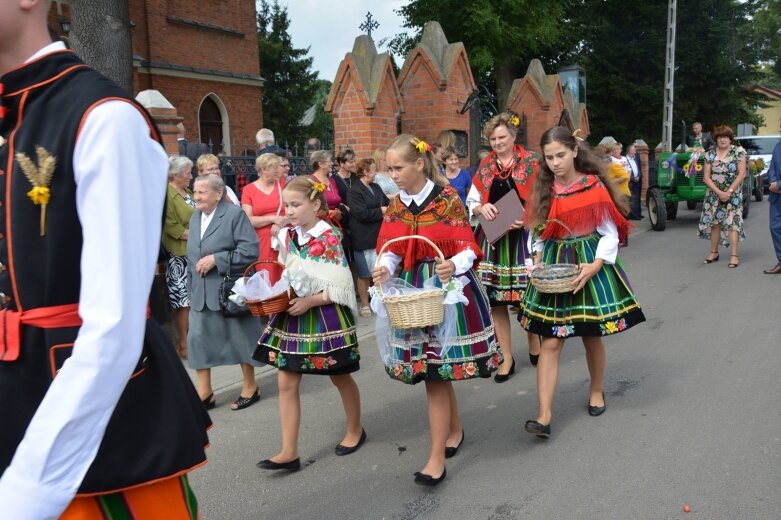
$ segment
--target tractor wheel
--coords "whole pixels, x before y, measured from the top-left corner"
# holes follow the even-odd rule
[[[762,202],[763,200],[764,194],[761,186],[757,185],[754,189],[754,198],[756,202]]]
[[[690,210],[695,210],[697,206],[697,201],[691,200],[687,200],[686,203],[687,209]]]
[[[647,191],[646,201],[648,214],[652,229],[656,231],[663,231],[666,227],[667,216],[665,204],[663,196],[661,192],[658,188],[652,188]]]
[[[665,206],[667,218],[669,220],[674,220],[677,218],[678,206],[678,202],[665,202]]]

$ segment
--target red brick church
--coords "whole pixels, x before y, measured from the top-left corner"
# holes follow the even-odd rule
[[[262,127],[262,93],[263,79],[260,75],[255,0],[246,0],[205,2],[194,0],[129,0],[133,57],[133,94],[146,90],[157,90],[175,107],[185,126],[188,140],[214,144],[215,153],[220,151],[219,144],[224,142],[226,154],[239,154],[246,146],[253,150],[255,133]],[[70,16],[68,0],[54,0],[49,17],[49,25],[55,32],[67,38]]]

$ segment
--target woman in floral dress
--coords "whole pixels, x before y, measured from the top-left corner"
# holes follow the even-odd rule
[[[706,153],[703,179],[708,188],[703,204],[703,208],[698,229],[699,236],[704,239],[709,239],[711,244],[710,254],[703,263],[710,264],[719,260],[718,245],[730,246],[731,252],[728,268],[736,268],[739,264],[738,246],[740,240],[745,239],[742,214],[744,201],[741,187],[746,175],[746,150],[733,144],[734,134],[730,127],[722,125],[716,128],[712,134],[716,142],[716,148]]]

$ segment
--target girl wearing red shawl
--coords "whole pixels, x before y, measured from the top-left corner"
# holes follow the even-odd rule
[[[462,290],[469,303],[454,303],[458,326],[453,337],[442,338],[438,327],[403,330],[389,329],[379,340],[387,344],[389,355],[383,358],[389,376],[408,384],[425,381],[431,437],[431,451],[427,463],[415,476],[415,483],[432,487],[445,479],[445,459],[455,455],[464,438],[464,431],[460,422],[455,393],[450,382],[489,376],[502,360],[496,344],[487,298],[472,270],[482,257],[465,215],[465,209],[456,191],[439,172],[430,146],[410,135],[399,135],[387,149],[386,160],[390,176],[400,189],[399,195],[391,201],[384,215],[377,242],[378,251],[391,239],[413,235],[421,235],[431,240],[442,252],[445,260],[441,261],[433,248],[422,240],[409,240],[392,243],[380,257],[371,275],[375,284],[382,284],[400,267],[399,278],[416,287],[422,287],[425,280],[436,276],[439,283],[445,283],[452,277],[464,276],[469,280]]]
[[[535,260],[545,265],[558,263],[579,264],[581,269],[572,286],[572,292],[554,294],[539,292],[533,284],[526,290],[519,315],[519,321],[524,328],[544,337],[537,371],[539,407],[538,419],[526,421],[525,429],[543,439],[549,437],[553,398],[557,382],[560,356],[566,336],[582,336],[591,381],[587,410],[591,416],[600,416],[606,409],[603,385],[606,356],[601,336],[621,332],[645,320],[621,262],[617,257],[619,240],[625,240],[630,226],[625,217],[626,203],[606,174],[600,161],[586,147],[579,147],[577,140],[566,127],[553,127],[543,134],[540,147],[545,157],[532,193],[531,210],[525,214],[525,227],[539,231],[539,239],[533,245]]]
[[[523,228],[523,220],[517,220],[510,231],[493,244],[489,243],[479,224],[474,232],[484,257],[477,269],[478,278],[487,290],[497,338],[504,355],[504,362],[497,372],[495,378],[496,383],[504,383],[515,371],[515,362],[512,354],[510,324],[508,305],[517,306],[527,285],[526,261],[532,258],[528,249],[528,234]],[[484,129],[484,134],[489,137],[492,151],[482,163],[474,176],[467,200],[470,215],[474,217],[481,215],[488,220],[493,220],[498,213],[494,204],[514,189],[526,207],[538,167],[538,156],[513,143],[519,122],[517,114],[503,113],[489,120]],[[539,352],[539,340],[535,334],[527,334],[530,362],[536,366]]]

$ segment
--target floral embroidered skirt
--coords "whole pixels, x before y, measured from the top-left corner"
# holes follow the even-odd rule
[[[703,207],[698,227],[698,237],[710,240],[713,225],[721,225],[720,244],[725,247],[729,246],[728,231],[737,231],[739,239],[744,241],[745,237],[742,214],[744,201],[742,190],[733,194],[730,200],[723,202],[714,193],[709,188],[703,201]],[[726,191],[730,182],[721,183],[714,181],[719,188]]]
[[[614,265],[605,264],[579,293],[541,293],[531,283],[525,293],[518,318],[523,328],[534,333],[547,337],[592,336],[604,336],[623,331],[646,320],[619,258]],[[599,238],[596,233],[586,237],[562,240],[549,240],[545,242],[542,259],[545,264],[566,263],[589,263],[594,261]]]
[[[253,357],[257,360],[275,366],[279,369],[295,372],[335,375],[358,371],[360,358],[354,317],[351,309],[334,303],[311,308],[301,316],[292,316],[285,312],[272,315],[259,341]]]
[[[487,295],[471,270],[464,274],[470,282],[462,289],[470,304],[453,304],[455,331],[444,348],[437,335],[438,327],[431,327],[405,330],[386,328],[388,355],[385,360],[386,370],[390,377],[408,384],[414,384],[426,380],[444,381],[461,380],[489,376],[502,362],[501,352],[496,342]],[[416,265],[413,271],[401,271],[400,278],[416,287],[422,287],[425,280],[434,276],[434,261],[424,261]]]
[[[479,224],[475,231],[476,240],[484,254],[484,259],[477,268],[477,278],[485,287],[491,305],[502,304],[517,304],[521,300],[523,293],[527,286],[527,274],[525,266],[525,260],[531,257],[527,244],[527,232],[523,229],[512,230],[505,235],[492,245],[488,241]]]

